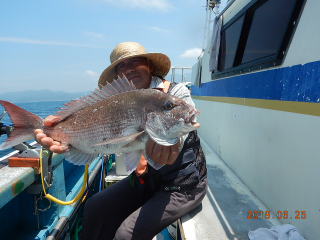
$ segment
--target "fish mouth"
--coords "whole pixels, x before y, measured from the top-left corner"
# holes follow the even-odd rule
[[[188,120],[185,122],[192,123],[193,123],[196,117],[200,112],[200,110],[196,109],[194,109],[194,110],[190,112],[190,116]]]
[[[200,123],[195,122],[191,122],[192,127],[195,129],[199,128],[201,126]]]
[[[196,109],[195,109],[189,114],[191,115],[187,121],[186,122],[191,124],[193,128],[199,128],[200,126],[200,124],[194,121],[196,117],[200,112],[200,110]]]

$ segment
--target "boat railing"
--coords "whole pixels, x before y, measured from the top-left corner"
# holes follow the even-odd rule
[[[172,68],[171,82],[176,82],[175,74],[175,70],[177,69],[181,70],[182,74],[181,82],[179,83],[183,83],[190,91],[191,87],[191,80],[187,81],[187,77],[185,76],[184,75],[184,70],[190,70],[193,68],[189,67],[172,67],[171,70]]]

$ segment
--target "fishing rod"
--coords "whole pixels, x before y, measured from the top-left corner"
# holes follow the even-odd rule
[[[13,130],[13,125],[11,124],[7,125],[3,123],[1,123],[2,118],[3,119],[7,112],[4,110],[2,114],[0,116],[0,136],[4,134],[6,134],[8,137]]]

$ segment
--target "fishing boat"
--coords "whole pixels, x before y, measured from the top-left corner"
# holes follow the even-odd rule
[[[219,13],[220,0],[207,0],[205,30],[202,53],[192,69],[191,94],[196,106],[201,112],[197,120],[201,125],[198,131],[201,138],[201,144],[206,155],[208,172],[208,192],[201,205],[161,232],[155,239],[184,239],[200,240],[249,239],[249,234],[259,229],[270,229],[275,226],[293,225],[307,240],[316,240],[320,238],[320,189],[318,183],[320,179],[319,142],[320,118],[320,48],[318,44],[320,37],[317,27],[319,16],[320,2],[316,0],[230,0],[225,8]],[[65,161],[63,155],[50,154],[47,150],[40,151],[36,143],[32,143],[32,147],[23,145],[17,146],[15,151],[0,159],[0,239],[49,239],[77,239],[81,226],[81,217],[84,201],[92,194],[120,179],[118,174],[105,176],[113,165],[121,166],[110,157],[105,160],[99,154],[89,167],[88,177],[84,177],[84,166],[76,166]],[[69,205],[61,205],[50,200],[44,196],[43,187],[51,195],[63,201],[72,201],[77,196],[82,196]],[[42,167],[37,160],[32,167],[22,165],[26,162],[20,158],[39,159],[43,161]],[[11,126],[1,125],[2,133],[10,133]],[[14,166],[9,166],[10,158]]]
[[[249,234],[262,230],[275,230],[281,227],[291,227],[293,231],[299,231],[304,238],[310,240],[320,239],[320,161],[319,146],[320,118],[320,35],[318,29],[320,1],[314,0],[231,0],[219,14],[219,1],[208,1],[206,5],[207,9],[203,51],[192,69],[192,79],[191,94],[196,106],[201,112],[196,120],[202,124],[198,131],[207,159],[209,185],[207,194],[200,207],[182,218],[182,235],[187,239],[249,239]]]

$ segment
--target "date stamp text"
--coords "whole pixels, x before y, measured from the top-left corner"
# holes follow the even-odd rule
[[[306,211],[295,211],[294,215],[292,216],[289,215],[288,211],[277,211],[276,218],[280,219],[289,219],[287,218],[294,219],[305,219],[306,217]],[[272,216],[270,216],[270,211],[247,211],[247,215],[248,213],[247,219],[254,219],[263,218],[268,219]],[[273,217],[271,218],[275,218],[276,217]]]

